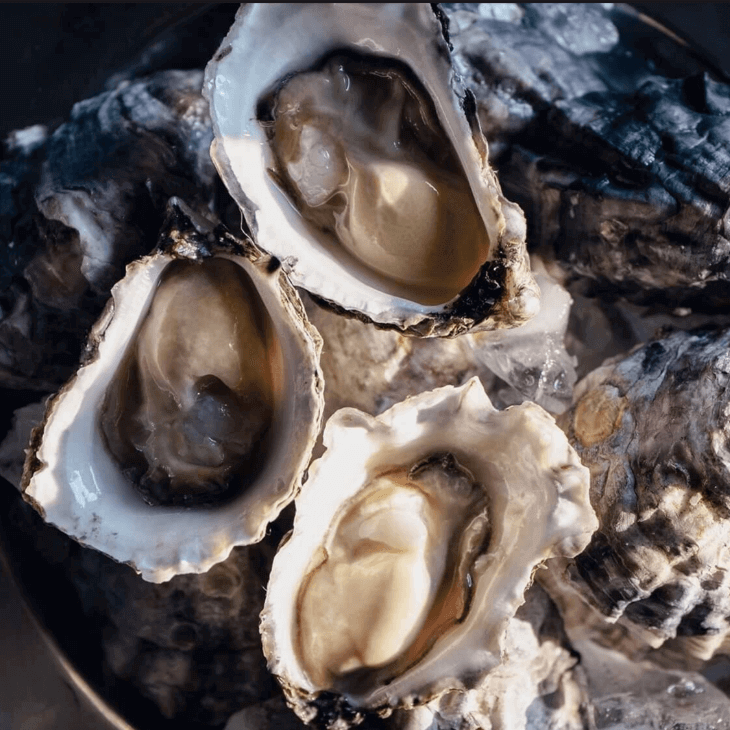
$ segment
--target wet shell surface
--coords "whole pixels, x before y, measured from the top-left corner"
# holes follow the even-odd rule
[[[242,209],[258,245],[279,258],[295,283],[338,309],[380,324],[423,335],[452,335],[476,325],[488,329],[516,326],[533,316],[539,308],[539,292],[531,275],[525,248],[525,220],[520,208],[506,200],[487,161],[487,146],[476,119],[473,97],[461,89],[452,68],[441,20],[427,4],[308,4],[301,5],[253,4],[241,9],[235,23],[206,72],[206,87],[216,136],[211,154],[225,184]]]
[[[708,658],[728,634],[730,550],[727,535],[727,521],[730,514],[730,331],[707,329],[675,333],[640,347],[592,372],[577,385],[574,406],[560,419],[569,439],[591,473],[591,500],[601,524],[585,551],[570,564],[570,581],[582,596],[611,620],[617,619],[655,647],[673,637],[696,637],[687,651]]]
[[[202,572],[226,558],[233,547],[261,540],[267,525],[296,494],[321,424],[322,384],[318,363],[321,341],[307,320],[298,296],[278,267],[250,243],[237,241],[224,232],[201,234],[184,214],[173,208],[165,248],[130,265],[124,278],[114,287],[109,305],[90,335],[86,360],[74,378],[49,402],[44,422],[34,435],[23,478],[23,494],[49,522],[81,542],[135,568],[147,580],[159,582],[183,572]]]
[[[283,541],[273,564],[261,626],[263,645],[272,673],[278,677],[294,710],[306,721],[338,728],[361,719],[364,711],[387,713],[393,708],[419,705],[448,691],[474,688],[483,676],[499,664],[505,627],[522,602],[536,566],[554,556],[574,556],[586,545],[597,523],[588,501],[588,475],[551,417],[538,406],[528,403],[499,412],[494,409],[476,377],[460,388],[445,387],[407,399],[375,418],[346,407],[330,418],[324,433],[325,455],[310,466],[310,476],[296,502],[297,512],[293,533]]]

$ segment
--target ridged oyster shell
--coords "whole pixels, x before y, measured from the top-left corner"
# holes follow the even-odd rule
[[[499,412],[494,409],[477,378],[458,388],[449,386],[409,398],[375,418],[346,407],[330,418],[324,433],[325,455],[310,466],[310,476],[298,498],[294,532],[283,542],[273,564],[261,626],[264,651],[294,710],[305,720],[332,727],[361,720],[363,711],[389,712],[392,708],[419,705],[448,691],[474,688],[485,674],[499,664],[505,628],[521,603],[536,567],[549,557],[575,555],[586,545],[597,523],[588,501],[588,475],[550,416],[531,402]]]
[[[0,386],[54,392],[74,374],[88,331],[101,314],[113,284],[123,276],[125,265],[154,250],[170,196],[180,196],[197,211],[212,211],[216,195],[217,175],[209,156],[212,128],[206,102],[201,95],[202,71],[164,71],[120,85],[113,90],[75,104],[67,121],[45,139],[37,127],[34,145],[27,142],[3,159],[0,185]]]
[[[244,7],[206,72],[206,86],[216,138],[210,151],[224,181],[241,208],[258,245],[279,258],[294,283],[337,308],[383,325],[422,335],[449,335],[479,325],[487,330],[518,325],[537,313],[540,295],[530,273],[525,247],[525,220],[520,208],[503,198],[495,174],[488,166],[486,143],[477,123],[472,96],[461,90],[452,68],[441,22],[427,4],[298,5],[255,4]],[[443,229],[447,234],[434,240],[432,231]],[[462,229],[476,231],[460,241]],[[279,130],[290,123],[292,134]],[[431,160],[436,151],[446,160]],[[433,290],[445,288],[434,301]]]
[[[167,247],[130,265],[124,278],[114,287],[109,306],[90,334],[86,361],[72,380],[49,402],[43,424],[34,434],[23,478],[24,497],[51,523],[79,541],[135,568],[146,580],[161,582],[180,572],[202,572],[226,558],[233,547],[261,540],[267,525],[296,494],[320,426],[323,386],[318,361],[321,340],[307,320],[299,298],[278,265],[249,242],[238,241],[225,232],[197,231],[191,221],[173,206],[170,225],[162,237]],[[230,420],[257,415],[246,406],[238,417],[231,404],[250,397],[233,390],[237,378],[252,377],[253,403],[261,392],[256,375],[234,369],[255,355],[255,347],[230,355],[210,338],[232,325],[231,348],[236,344],[237,313],[227,314],[217,295],[196,288],[200,277],[215,277],[222,266],[227,276],[247,280],[259,299],[254,321],[269,320],[273,408],[265,435],[243,452],[243,467],[255,462],[255,470],[239,483],[240,458],[225,474],[211,474],[219,454],[229,448]],[[123,450],[143,452],[154,474],[151,483],[177,489],[175,460],[192,450],[182,469],[198,469],[204,486],[218,489],[220,479],[230,479],[235,488],[202,507],[188,507],[183,483],[183,499],[171,504],[149,504],[150,490],[139,489],[140,472],[114,450],[113,430],[125,429]],[[142,401],[125,405],[113,404],[131,393]],[[148,392],[160,391],[163,401],[149,400]],[[144,429],[146,411],[152,411],[151,425]],[[139,375],[130,374],[129,361],[135,363]]]
[[[647,344],[596,369],[577,385],[573,408],[561,417],[561,424],[584,464],[591,470],[591,500],[601,524],[585,551],[569,564],[570,584],[591,604],[612,621],[618,620],[655,648],[675,637],[685,637],[685,652],[708,659],[728,635],[730,550],[727,537],[727,521],[730,511],[730,330],[707,329],[675,333]]]

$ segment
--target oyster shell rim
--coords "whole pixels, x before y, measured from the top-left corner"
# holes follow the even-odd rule
[[[400,707],[410,708],[436,698],[447,691],[468,689],[499,663],[501,637],[508,622],[521,603],[539,565],[549,558],[559,555],[574,555],[586,545],[598,524],[588,497],[588,474],[552,416],[535,404],[527,403],[500,412],[492,406],[478,378],[474,377],[462,386],[447,386],[406,398],[375,418],[352,408],[342,408],[327,421],[324,432],[325,454],[311,463],[308,479],[297,498],[297,512],[293,530],[283,539],[273,565],[260,626],[263,648],[271,670],[283,687],[289,704],[306,723],[319,712],[343,716],[363,711],[385,713]],[[339,428],[352,426],[385,439],[392,439],[403,432],[403,420],[415,427],[420,423],[418,407],[438,409],[440,398],[457,408],[463,405],[472,414],[507,414],[521,422],[530,414],[551,425],[552,438],[540,437],[539,449],[554,450],[560,466],[552,466],[555,508],[547,524],[556,532],[534,557],[519,568],[518,588],[508,592],[503,601],[502,614],[492,626],[493,632],[478,632],[484,645],[476,646],[470,633],[455,627],[464,662],[445,671],[441,668],[429,675],[428,668],[435,660],[422,657],[402,675],[364,697],[340,697],[330,690],[314,687],[298,662],[293,643],[295,598],[286,607],[286,573],[301,568],[303,573],[292,581],[291,594],[298,593],[317,549],[322,550],[333,521],[377,468],[360,450],[350,450],[346,462],[360,461],[355,468],[365,476],[345,483],[338,494],[327,495],[315,491],[316,484],[323,474],[341,473],[342,460],[326,463],[327,455],[332,453],[335,439],[342,445],[343,435]],[[478,571],[487,571],[496,560],[492,537],[487,553],[477,557]],[[317,519],[326,524],[314,543],[309,523]],[[428,653],[442,657],[450,651],[439,639]],[[474,471],[473,464],[460,458],[458,447],[450,449],[462,466]],[[419,445],[409,457],[398,460],[410,465],[413,455],[423,458],[423,446]],[[476,628],[477,612],[458,625],[470,624]],[[296,538],[308,534],[311,545],[297,544]],[[473,607],[479,602],[478,577],[475,581]],[[502,494],[503,510],[509,510],[508,500]],[[407,686],[415,677],[421,684]],[[317,517],[307,506],[316,505]],[[438,431],[429,438],[439,441]],[[489,506],[490,520],[495,507]],[[443,423],[432,427],[439,431]],[[534,497],[538,503],[543,495]]]

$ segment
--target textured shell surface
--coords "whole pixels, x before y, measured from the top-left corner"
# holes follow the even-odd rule
[[[475,690],[447,693],[420,708],[419,716],[409,718],[410,724],[405,724],[403,730],[492,730],[507,728],[511,730],[586,730],[582,709],[588,698],[578,658],[565,633],[558,608],[538,584],[534,584],[525,592],[525,602],[509,622],[503,640],[503,656],[500,665],[484,677]],[[406,711],[402,715],[416,715],[415,711]]]
[[[174,208],[166,235],[169,246],[130,265],[124,278],[114,287],[109,305],[90,335],[86,361],[71,381],[49,402],[43,424],[35,431],[23,478],[24,495],[51,523],[81,542],[135,568],[147,580],[161,582],[180,572],[202,572],[227,557],[233,547],[261,540],[267,525],[295,495],[319,430],[323,398],[318,359],[321,340],[308,322],[298,296],[276,265],[249,243],[236,241],[227,234],[198,234],[187,217]]]
[[[408,398],[375,418],[348,407],[334,414],[324,431],[325,455],[310,466],[310,476],[297,500],[293,533],[283,541],[272,568],[261,626],[264,651],[294,710],[304,719],[324,725],[355,720],[365,711],[389,712],[393,707],[413,707],[451,690],[473,689],[482,677],[500,663],[505,628],[522,602],[536,567],[550,557],[575,555],[586,545],[597,523],[588,501],[588,474],[549,414],[530,403],[497,412],[476,377],[459,388],[449,386]]]
[[[430,6],[423,4],[329,4],[289,5],[261,4],[244,7],[206,72],[205,93],[209,99],[216,138],[210,151],[225,183],[243,211],[258,245],[279,258],[295,283],[339,309],[381,324],[425,335],[451,335],[477,325],[489,329],[514,326],[528,320],[539,309],[539,292],[531,275],[525,249],[525,221],[520,209],[505,199],[487,160],[487,148],[473,110],[473,97],[461,90],[452,68],[442,25]]]
[[[124,274],[125,265],[154,249],[170,196],[180,196],[197,211],[209,211],[216,185],[216,172],[208,154],[213,130],[205,100],[201,93],[202,71],[164,71],[123,85],[74,105],[69,119],[50,135],[3,156],[0,198],[0,386],[53,392],[74,373],[88,332],[101,313],[114,283]]]
[[[657,27],[637,27],[635,9],[623,4],[457,4],[446,5],[457,67],[476,94],[480,119],[505,193],[526,211],[530,248],[545,247],[571,275],[590,278],[602,287],[647,304],[663,302],[670,310],[682,303],[701,312],[727,308],[730,298],[730,229],[728,225],[730,142],[726,127],[730,104],[728,81],[696,56],[698,49]]]
[[[90,630],[77,644],[102,650],[105,687],[134,686],[173,724],[204,723],[228,730],[317,727],[371,730],[712,730],[730,726],[730,701],[698,672],[714,654],[730,654],[729,443],[730,86],[695,54],[621,4],[505,4],[244,5],[204,75],[201,69],[226,29],[192,52],[199,70],[164,71],[142,79],[144,64],[103,94],[78,104],[55,133],[39,126],[11,135],[0,180],[0,373],[0,385],[59,394],[18,412],[14,429],[0,448],[0,473],[23,488],[31,520],[17,554],[42,553],[52,572],[67,572]],[[243,340],[240,317],[210,303],[234,298],[253,291],[247,328],[262,335],[241,357],[226,346]],[[128,261],[141,256],[118,284],[76,370],[83,341]],[[256,241],[237,241],[205,219],[212,215]],[[324,376],[327,416],[342,408],[318,438]],[[310,326],[288,275],[301,290],[324,345]],[[290,528],[299,487],[296,521],[271,569],[275,542]],[[196,348],[176,334],[192,325],[203,333]],[[175,212],[152,254],[171,195]],[[554,413],[570,410],[555,424],[527,398]],[[241,382],[230,384],[227,373],[241,364]],[[181,404],[159,396],[170,385]],[[314,442],[325,454],[310,466]],[[208,293],[185,294],[193,281]]]
[[[602,524],[587,548],[570,566],[571,582],[587,600],[609,618],[620,621],[655,647],[674,637],[694,637],[689,653],[710,656],[726,637],[729,628],[727,519],[730,513],[729,388],[730,381],[729,332],[720,328],[675,333],[637,348],[629,355],[613,359],[587,376],[577,385],[574,405],[560,420],[582,461],[591,470],[591,501]]]

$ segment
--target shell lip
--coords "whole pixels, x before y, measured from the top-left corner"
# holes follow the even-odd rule
[[[181,201],[172,201],[157,251],[129,265],[126,276],[115,287],[104,313],[91,330],[81,368],[48,403],[42,426],[35,430],[27,455],[21,488],[25,499],[51,523],[81,543],[98,550],[140,572],[145,579],[160,583],[181,572],[202,572],[226,558],[233,546],[253,543],[264,537],[267,524],[289,503],[299,489],[318,432],[323,410],[323,380],[319,365],[322,340],[307,319],[301,301],[279,265],[250,242],[238,240],[221,227],[189,218]],[[299,430],[285,426],[284,437],[292,445],[290,455],[285,444],[276,444],[272,464],[265,467],[259,480],[242,494],[214,507],[198,508],[147,506],[106,451],[95,409],[112,378],[148,306],[158,274],[174,259],[200,260],[220,255],[234,260],[248,272],[267,307],[279,307],[276,330],[283,343],[287,389],[297,388],[297,397],[283,405],[275,420],[279,427],[289,418],[300,423]],[[294,362],[309,362],[300,371]]]

